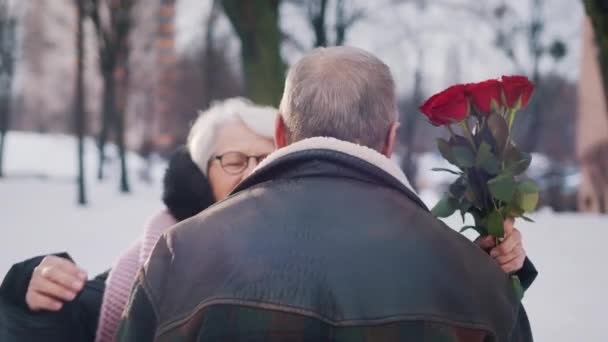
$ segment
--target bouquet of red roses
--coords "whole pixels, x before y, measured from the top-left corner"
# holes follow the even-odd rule
[[[448,191],[432,210],[433,214],[439,217],[449,217],[458,210],[463,218],[467,213],[473,216],[474,226],[464,226],[461,231],[474,228],[481,236],[492,235],[498,240],[503,237],[503,221],[508,218],[520,218],[530,220],[525,214],[535,209],[539,198],[539,189],[533,181],[520,178],[532,162],[530,155],[519,150],[512,140],[512,127],[516,113],[527,105],[535,86],[524,76],[503,76],[501,80],[492,79],[480,83],[455,85],[429,98],[420,108],[434,126],[446,126],[450,134],[449,140],[437,139],[438,149],[443,157],[458,169],[433,169],[455,174],[457,178],[449,187]]]

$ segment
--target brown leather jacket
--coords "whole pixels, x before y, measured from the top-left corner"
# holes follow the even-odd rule
[[[362,341],[375,340],[398,341],[532,341],[529,323],[508,278],[491,258],[474,244],[436,219],[412,191],[382,166],[356,154],[332,149],[314,148],[285,153],[270,161],[239,186],[234,195],[175,227],[158,243],[149,262],[140,275],[119,333],[119,341]]]

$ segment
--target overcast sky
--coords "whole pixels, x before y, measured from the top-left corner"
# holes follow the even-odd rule
[[[484,20],[471,15],[468,11],[455,9],[459,6],[489,7],[504,0],[351,0],[355,7],[365,10],[366,17],[356,23],[348,33],[347,44],[363,48],[376,54],[390,66],[397,82],[398,90],[402,93],[411,90],[414,69],[422,62],[424,88],[429,94],[455,82],[469,82],[519,72],[505,54],[494,47],[493,42],[495,35],[489,24],[489,16]],[[544,0],[543,16],[546,24],[542,38],[546,45],[557,38],[565,42],[568,49],[566,57],[556,65],[551,58],[543,58],[541,65],[542,72],[554,71],[573,80],[578,78],[580,48],[581,44],[580,38],[584,12],[581,0]],[[204,26],[212,0],[177,0],[177,45],[179,52],[186,53],[201,45]],[[305,14],[302,9],[283,1],[281,8],[281,29],[307,48],[313,45],[313,34],[305,20]],[[239,45],[226,18],[221,17],[217,29],[219,37],[228,37],[229,57],[238,61]],[[511,15],[528,22],[531,15],[530,4],[533,0],[510,0],[506,2],[516,11]],[[518,55],[524,68],[532,69],[530,63],[523,34],[517,43]],[[283,44],[282,53],[287,63],[291,64],[303,54],[290,44]],[[419,61],[417,51],[421,48],[424,57]],[[427,7],[421,10],[417,3],[426,3]],[[14,5],[19,3],[15,0],[9,0]],[[329,11],[330,25],[333,14]],[[439,5],[446,2],[452,6]]]
[[[482,4],[489,7],[500,0],[440,0],[426,1],[429,5],[422,10],[416,3],[425,0],[379,0],[373,1],[353,0],[357,7],[365,9],[366,17],[358,22],[348,33],[347,44],[363,48],[376,54],[390,66],[394,74],[400,92],[410,91],[414,68],[423,63],[424,88],[428,92],[434,92],[454,82],[470,82],[519,72],[505,54],[493,46],[495,34],[487,19],[477,18],[465,10],[457,10],[459,5],[478,6]],[[581,30],[584,11],[581,2],[577,0],[545,0],[543,15],[546,24],[542,37],[543,42],[548,44],[555,39],[561,39],[566,43],[568,50],[566,57],[557,64],[549,57],[542,59],[541,68],[544,72],[554,71],[574,80],[578,78]],[[210,1],[192,0],[178,0],[177,22],[178,34],[178,48],[183,52],[200,42],[205,19],[209,8]],[[281,7],[281,28],[304,46],[312,46],[313,35],[305,20],[305,13],[299,8],[288,4]],[[530,0],[509,0],[508,4],[516,10],[511,15],[527,22],[531,15]],[[531,69],[531,62],[528,57],[525,38],[522,34],[517,46],[518,55],[524,68]],[[302,54],[292,45],[284,44],[283,55],[288,63],[293,63]],[[220,31],[224,36],[232,29],[224,17],[220,22]],[[234,57],[238,52],[238,41],[232,44]],[[419,61],[417,51],[420,47],[424,57]],[[454,6],[441,6],[438,2],[448,3]]]

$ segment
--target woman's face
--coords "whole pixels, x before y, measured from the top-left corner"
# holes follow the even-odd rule
[[[274,149],[274,145],[272,139],[261,137],[257,135],[249,129],[239,120],[228,123],[218,131],[216,146],[216,150],[209,163],[208,175],[210,184],[215,198],[218,201],[225,199],[241,180],[248,176],[257,165],[259,157],[264,157],[271,153]],[[221,161],[215,157],[222,157]]]

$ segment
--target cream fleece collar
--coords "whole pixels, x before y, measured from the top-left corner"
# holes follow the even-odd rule
[[[390,159],[378,152],[370,148],[353,143],[329,137],[314,137],[299,141],[277,150],[271,154],[255,168],[251,175],[253,175],[261,169],[278,159],[293,153],[308,150],[318,149],[336,151],[364,160],[380,168],[399,181],[411,191],[416,193],[409,181],[401,169]]]

